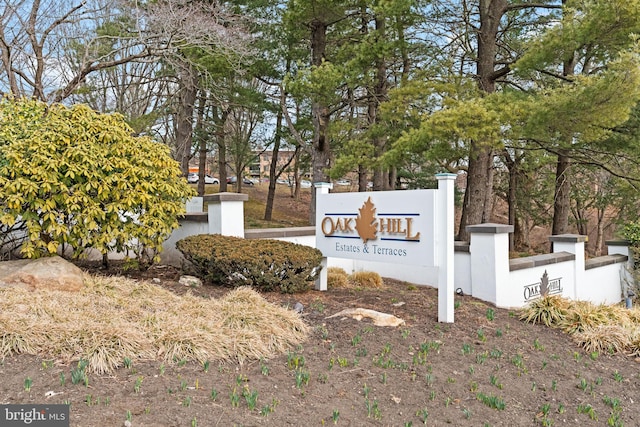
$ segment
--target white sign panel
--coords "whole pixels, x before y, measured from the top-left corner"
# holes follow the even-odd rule
[[[432,266],[436,266],[435,233],[435,204],[436,190],[412,190],[375,192],[318,194],[316,206],[316,245],[325,257],[348,258],[379,262]]]

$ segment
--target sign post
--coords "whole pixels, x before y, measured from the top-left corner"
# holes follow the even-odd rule
[[[455,292],[454,277],[454,194],[455,174],[437,174],[436,177],[438,181],[438,200],[436,213],[438,226],[438,234],[436,243],[438,254],[438,264],[439,268],[438,273],[438,322],[454,323],[454,296]]]
[[[315,282],[315,290],[326,291],[327,289],[327,257],[323,254],[324,255],[321,262],[321,269],[319,274]],[[314,184],[316,193],[316,201],[320,195],[328,195],[330,190],[333,188],[333,184],[325,182],[318,182]]]

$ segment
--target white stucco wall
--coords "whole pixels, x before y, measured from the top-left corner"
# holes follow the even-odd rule
[[[578,294],[575,299],[580,300],[597,301],[598,303],[613,304],[622,300],[622,295],[621,270],[625,264],[617,263],[586,270],[582,280],[576,284]]]
[[[472,295],[471,266],[471,257],[469,252],[463,252],[457,251],[454,255],[454,266],[455,270],[454,275],[455,287],[461,289],[465,295]]]
[[[573,273],[573,261],[558,263],[514,271],[510,271],[508,285],[502,288],[504,307],[516,308],[525,306],[529,302],[533,300],[537,296],[531,295],[531,287],[540,283],[544,273],[547,272],[549,280],[560,279],[560,284],[562,288],[562,292],[556,294],[566,298],[576,299],[573,293],[574,276]]]

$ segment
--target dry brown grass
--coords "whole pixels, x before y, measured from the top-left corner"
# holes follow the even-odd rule
[[[368,288],[379,289],[384,287],[384,282],[381,276],[375,272],[364,271],[356,272],[350,275],[343,269],[338,267],[337,267],[329,267],[327,271],[327,288]]]
[[[600,353],[623,353],[629,348],[630,342],[630,331],[619,325],[600,325],[593,327],[586,328],[581,332],[574,333],[573,337],[576,341],[586,352],[591,353],[595,352]]]
[[[571,305],[568,300],[558,296],[545,296],[535,300],[521,311],[520,319],[528,323],[541,323],[549,327],[557,327],[564,319]]]
[[[337,267],[329,267],[327,270],[327,288],[346,288],[350,286],[348,279],[348,273],[344,269]]]
[[[636,357],[640,357],[640,325],[632,330],[629,341],[628,353],[632,356]]]
[[[88,370],[99,373],[109,372],[122,365],[125,359],[177,361],[181,360],[212,361],[235,360],[241,363],[248,359],[268,358],[278,353],[283,353],[305,340],[309,328],[295,312],[271,304],[254,291],[247,288],[238,288],[219,300],[208,300],[188,294],[179,296],[149,283],[140,283],[120,277],[109,278],[85,275],[85,290],[75,294],[57,291],[44,291],[32,292],[19,289],[0,289],[0,358],[17,352],[57,359],[61,364],[81,359],[89,361]]]
[[[363,288],[371,288],[378,289],[383,287],[384,283],[381,277],[378,273],[374,272],[364,271],[359,271],[361,272],[356,272],[349,276],[349,280],[357,286]]]
[[[604,305],[597,305],[587,301],[574,301],[571,305],[566,314],[558,326],[570,335],[578,332],[582,332],[590,328],[617,323],[617,319],[612,319],[610,315],[611,311]]]
[[[557,296],[547,296],[534,301],[522,310],[519,318],[529,323],[542,323],[547,326],[559,328],[571,335],[574,340],[588,352],[609,353],[625,353],[640,357],[640,312],[638,308],[628,309],[620,305],[598,305],[585,301],[573,301]]]

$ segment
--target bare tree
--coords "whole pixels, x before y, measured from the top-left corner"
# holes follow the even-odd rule
[[[198,91],[205,83],[210,87],[216,85],[215,78],[210,78],[207,66],[208,59],[215,58],[230,64],[230,68],[241,74],[246,57],[250,55],[249,37],[245,27],[245,18],[231,12],[216,2],[196,1],[172,1],[160,1],[149,5],[146,14],[149,41],[157,40],[156,48],[162,50],[162,58],[174,69],[177,80],[177,92],[173,110],[175,135],[175,157],[181,164],[183,172],[186,176],[192,151],[192,137],[194,126],[195,103]]]

